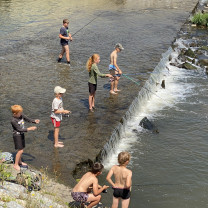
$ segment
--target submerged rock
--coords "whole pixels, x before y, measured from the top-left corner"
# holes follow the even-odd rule
[[[196,58],[196,56],[194,52],[190,49],[190,48],[183,54],[192,58]]]
[[[180,68],[184,68],[188,70],[194,70],[198,68],[193,65],[187,62],[184,63],[178,66]]]
[[[145,117],[140,121],[139,125],[144,128],[148,130],[150,130],[154,133],[159,133],[159,131],[155,125],[149,120],[147,119],[149,118]]]

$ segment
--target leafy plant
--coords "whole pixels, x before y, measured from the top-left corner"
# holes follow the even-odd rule
[[[198,12],[200,13],[196,13],[191,19],[191,22],[198,25],[204,26],[208,26],[208,13],[204,13]]]
[[[5,164],[1,164],[0,162],[0,179],[2,183],[2,187],[4,183],[4,181],[5,181],[11,177],[11,172],[8,172],[7,170],[7,166]]]

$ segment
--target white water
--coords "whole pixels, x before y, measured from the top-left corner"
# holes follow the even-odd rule
[[[139,93],[137,98],[134,101],[130,107],[129,110],[124,118],[124,125],[120,124],[112,136],[109,143],[104,148],[108,155],[103,155],[104,160],[103,161],[104,167],[109,170],[113,165],[117,164],[117,157],[118,153],[122,151],[126,151],[133,152],[135,143],[138,143],[140,138],[138,138],[133,130],[136,129],[138,132],[145,131],[142,127],[139,126],[140,121],[145,117],[149,119],[154,122],[154,118],[158,116],[158,112],[166,108],[174,108],[177,103],[181,103],[186,97],[190,95],[195,84],[191,83],[181,82],[181,78],[187,76],[189,72],[187,70],[175,67],[170,65],[169,56],[171,55],[173,61],[174,59],[179,62],[178,58],[178,52],[171,49],[173,48],[169,48],[167,52],[163,54],[163,56],[159,64],[158,64],[143,88]],[[180,39],[175,42],[178,44],[178,48],[185,48],[185,45],[183,44],[183,40]],[[161,86],[161,83],[164,78],[166,85],[164,90]],[[177,107],[178,112],[183,110]],[[118,136],[118,130],[120,137]],[[132,163],[134,160],[132,158]]]

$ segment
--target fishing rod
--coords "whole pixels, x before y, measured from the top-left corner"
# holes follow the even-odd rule
[[[82,30],[96,19],[102,15],[105,11],[102,12],[89,22],[83,26],[83,27],[78,30],[73,34],[71,35],[74,36],[79,32]]]
[[[174,186],[187,185],[193,185],[191,184],[185,183],[182,183],[178,184],[134,184],[136,185],[133,184],[132,186]]]

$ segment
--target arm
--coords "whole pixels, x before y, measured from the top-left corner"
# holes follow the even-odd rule
[[[54,109],[54,113],[57,114],[65,114],[72,113],[70,111],[66,110],[63,109],[63,110]]]
[[[30,123],[36,123],[35,120],[30,118],[23,114],[22,113],[22,118],[26,121]]]
[[[18,132],[23,132],[21,133],[26,132],[32,130],[34,130],[38,128],[34,126],[27,128],[21,128],[19,124],[15,121],[11,121],[11,122],[13,129],[17,131]]]
[[[61,39],[65,39],[68,40],[72,38],[69,37],[65,37],[61,34],[59,34],[59,38]]]
[[[102,191],[108,188],[109,186],[104,185],[103,187],[99,186],[97,178],[93,181],[93,193],[95,196],[99,195]]]
[[[117,70],[118,70],[119,74],[122,74],[122,72],[118,66],[117,63],[117,56],[113,56],[113,63]]]
[[[93,70],[97,73],[98,76],[103,77],[114,77],[112,75],[108,74],[102,74],[99,70],[97,66],[96,66],[92,68],[94,69]]]
[[[126,184],[127,188],[130,188],[132,184],[132,171],[129,170],[129,173],[127,177]]]
[[[111,187],[115,187],[115,185],[113,181],[112,182],[111,178],[113,174],[113,166],[108,173],[107,178],[106,176],[106,180],[113,186]]]

